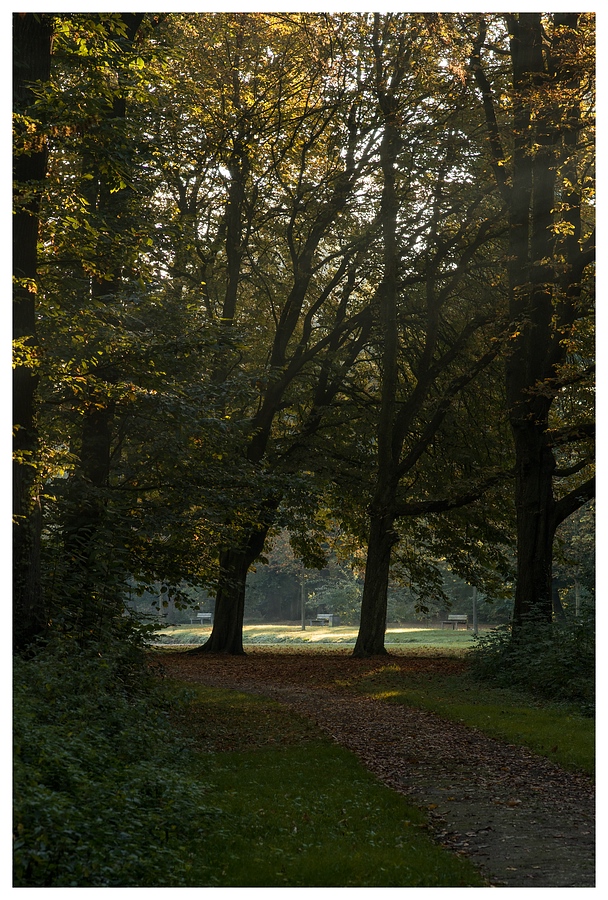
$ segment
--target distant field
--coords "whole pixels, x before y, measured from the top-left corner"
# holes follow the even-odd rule
[[[304,632],[299,625],[246,625],[243,631],[244,646],[275,645],[301,647],[307,646],[318,649],[354,645],[358,630],[355,626],[340,626],[331,628],[322,626],[307,626]],[[413,627],[388,627],[386,634],[386,647],[391,648],[408,650],[426,647],[445,651],[465,650],[471,646],[473,639],[473,631]],[[180,625],[165,628],[157,634],[161,643],[200,644],[206,640],[210,632],[210,626]]]

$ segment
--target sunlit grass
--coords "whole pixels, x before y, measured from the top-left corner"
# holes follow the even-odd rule
[[[246,647],[273,645],[300,646],[312,646],[325,645],[350,647],[355,645],[358,630],[356,626],[308,626],[303,632],[300,625],[271,625],[246,625],[243,630],[243,642]],[[439,653],[450,651],[463,651],[472,647],[473,637],[471,630],[434,629],[423,627],[388,627],[386,635],[386,646],[390,651],[413,650],[427,647]],[[180,625],[168,627],[159,632],[163,639],[176,643],[203,643],[210,634],[210,626]]]

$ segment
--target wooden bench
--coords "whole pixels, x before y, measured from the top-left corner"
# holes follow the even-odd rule
[[[453,630],[457,630],[459,625],[464,625],[465,628],[468,629],[468,615],[460,615],[454,614],[452,615],[448,615],[447,620],[442,621],[441,624],[442,629],[446,626],[451,626]]]
[[[201,624],[212,624],[212,613],[198,612],[195,617],[191,616],[190,620],[190,624],[193,624],[194,622],[198,622]]]
[[[315,619],[310,619],[310,625],[323,625],[333,627],[334,614],[318,614]]]

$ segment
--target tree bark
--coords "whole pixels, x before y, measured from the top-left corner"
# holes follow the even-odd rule
[[[122,603],[100,604],[99,597],[100,593],[107,599],[112,596],[112,586],[106,578],[107,554],[99,554],[99,533],[105,521],[110,467],[111,422],[113,413],[113,404],[92,406],[85,411],[82,419],[80,456],[77,470],[68,485],[66,511],[63,527],[66,576],[61,588],[71,613],[74,617],[73,626],[79,635],[95,634],[100,626],[122,611]]]
[[[513,427],[516,456],[515,489],[517,528],[517,573],[513,619],[514,625],[518,626],[531,617],[543,622],[552,622],[552,551],[556,525],[554,511],[553,482],[552,478],[555,462],[551,450],[547,447],[544,426],[515,423]]]
[[[393,518],[390,513],[371,517],[364,585],[361,607],[361,617],[359,630],[353,654],[354,657],[363,658],[379,655],[386,655],[385,640],[387,609],[387,593],[392,549],[399,539],[393,527]]]
[[[233,655],[241,655],[245,653],[243,646],[243,627],[246,583],[248,571],[261,553],[271,524],[250,531],[245,542],[239,547],[226,549],[220,553],[220,566],[219,581],[216,597],[213,624],[211,635],[205,644],[190,652],[197,653],[221,653]]]
[[[13,232],[13,271],[15,282],[13,301],[13,338],[32,359],[17,360],[13,372],[13,424],[14,428],[13,487],[13,606],[14,640],[16,648],[24,647],[45,628],[45,613],[42,596],[40,564],[42,519],[38,485],[38,438],[36,416],[36,392],[38,379],[34,365],[37,349],[36,310],[37,248],[41,191],[47,168],[47,146],[43,134],[35,133],[27,147],[27,137],[14,160],[14,175],[16,190]],[[14,33],[13,105],[15,113],[27,115],[35,98],[31,84],[47,81],[50,75],[52,26],[48,16],[29,13],[19,13],[13,15]],[[22,201],[21,191],[30,191],[30,198]]]
[[[581,196],[577,189],[576,158],[580,129],[580,110],[576,101],[576,65],[572,42],[579,14],[553,14],[553,41],[548,43],[541,13],[508,14],[513,106],[512,131],[514,136],[510,185],[506,179],[505,154],[501,142],[492,88],[482,68],[480,55],[487,27],[482,17],[478,43],[471,59],[483,100],[489,141],[497,182],[509,215],[508,269],[512,339],[505,372],[508,413],[516,453],[515,496],[517,515],[517,568],[513,622],[516,627],[529,617],[548,623],[552,621],[551,575],[554,533],[563,516],[554,492],[555,460],[548,436],[551,406],[560,388],[559,366],[566,360],[567,338],[580,315],[577,305],[581,295],[582,274],[593,256],[581,247]],[[560,238],[554,222],[561,203],[567,235]],[[580,503],[588,499],[588,482],[580,493]],[[560,168],[565,187],[555,180]],[[568,100],[562,98],[562,88],[567,89]]]
[[[122,612],[122,598],[105,577],[105,562],[101,571],[99,563],[99,534],[106,516],[111,465],[111,451],[116,403],[105,395],[104,391],[95,386],[90,392],[83,411],[78,462],[68,490],[68,502],[64,524],[64,548],[67,576],[63,590],[71,594],[71,608],[78,617],[77,627],[82,634],[90,632]],[[129,226],[124,207],[130,189],[111,190],[103,173],[103,163],[107,148],[100,142],[93,152],[83,154],[83,168],[90,177],[89,206],[99,214],[104,230],[110,223],[119,232]],[[119,257],[106,260],[107,280],[87,282],[86,289],[98,303],[107,303],[120,293],[123,282],[122,261]],[[103,114],[109,122],[122,124],[126,116],[126,97],[119,93],[106,106]],[[128,46],[133,43],[145,13],[122,14]],[[104,377],[109,386],[120,378],[116,366],[108,366]],[[100,260],[104,252],[100,247]]]
[[[566,296],[567,307],[580,292],[580,274],[576,283],[563,283],[567,276],[556,278],[553,261],[555,257],[554,208],[559,201],[556,192],[556,174],[564,112],[560,105],[560,98],[546,93],[550,75],[543,50],[543,28],[540,14],[521,14],[511,25],[511,45],[516,126],[511,214],[510,271],[511,313],[519,331],[506,372],[507,397],[516,456],[517,572],[513,620],[516,627],[531,616],[549,624],[552,620],[552,570],[553,542],[556,526],[554,487],[555,458],[548,442],[549,418],[559,367],[566,354],[563,336],[567,331],[572,313],[562,307],[563,321],[555,321],[556,279]],[[568,142],[565,151],[571,155],[577,149]],[[571,192],[569,218],[575,215]],[[553,61],[559,73],[560,60],[558,55]],[[575,16],[565,24],[575,28]],[[553,49],[559,55],[559,42]]]
[[[376,60],[376,87],[379,109],[382,115],[384,128],[380,151],[383,186],[381,205],[383,250],[383,279],[377,294],[380,309],[382,352],[382,373],[380,407],[377,431],[377,467],[374,499],[370,507],[370,524],[364,588],[362,599],[360,627],[353,655],[357,657],[385,654],[384,637],[386,628],[387,594],[392,549],[398,538],[394,530],[394,507],[399,479],[397,473],[400,451],[400,430],[396,420],[399,345],[397,315],[399,251],[397,244],[397,225],[398,203],[395,180],[395,167],[399,143],[397,104],[391,90],[387,90],[384,53],[380,31],[380,16],[376,13],[374,19],[374,52]],[[393,89],[399,85],[396,72],[393,79]],[[398,70],[402,60],[398,60],[394,66]]]
[[[539,144],[536,153],[529,152],[534,98],[532,92],[544,73],[541,14],[523,14],[512,24],[511,45],[514,90],[519,97],[515,105],[515,140],[510,218],[510,312],[519,329],[506,369],[506,384],[510,421],[515,447],[515,494],[517,518],[517,572],[513,621],[517,625],[531,615],[550,622],[552,614],[551,585],[553,529],[552,522],[554,458],[546,440],[550,402],[531,393],[547,376],[547,343],[551,341],[551,274],[538,262],[550,259],[553,251],[550,228],[554,191],[551,137],[538,135]]]

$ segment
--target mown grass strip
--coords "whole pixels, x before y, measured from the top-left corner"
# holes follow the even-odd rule
[[[282,646],[297,648],[317,648],[321,645],[326,645],[336,648],[354,646],[359,629],[349,626],[324,627],[320,626],[307,627],[303,632],[300,625],[273,625],[246,625],[243,630],[243,644],[248,647]],[[439,654],[465,652],[472,646],[473,640],[472,632],[462,630],[418,628],[392,627],[387,630],[386,645],[396,652],[422,650]],[[210,632],[209,627],[193,625],[178,625],[161,629],[157,634],[158,641],[162,643],[183,645],[202,643],[206,641]]]
[[[486,686],[474,680],[465,673],[445,676],[402,672],[390,663],[371,674],[364,676],[352,687],[368,696],[429,710],[447,718],[474,727],[494,737],[527,747],[568,769],[593,774],[595,765],[595,725],[593,719],[579,715],[570,707],[547,703],[536,702],[520,694],[503,689]]]
[[[195,781],[205,780],[207,805],[221,811],[211,831],[206,834],[196,858],[189,860],[189,885],[228,887],[375,887],[401,886],[432,887],[483,886],[483,880],[469,861],[443,850],[431,840],[423,813],[383,785],[361,765],[353,754],[320,737],[315,727],[264,698],[197,687],[182,725],[199,732],[207,746],[226,743],[228,722],[234,724],[229,738],[238,749],[227,752],[199,752],[199,769],[191,774]]]

